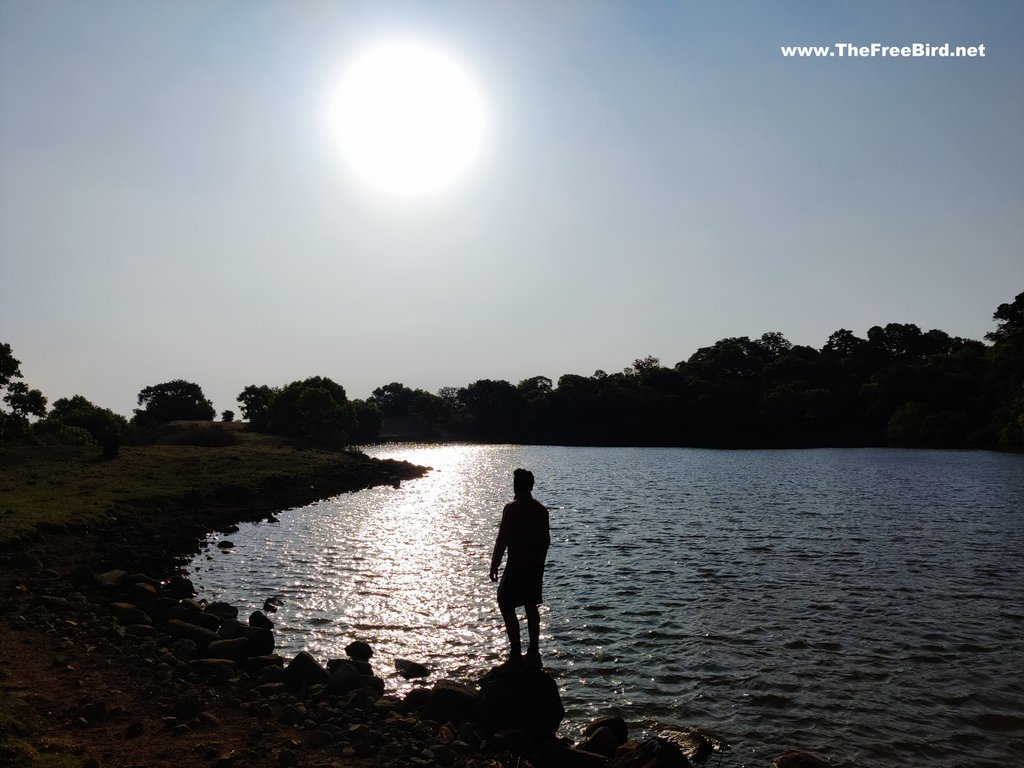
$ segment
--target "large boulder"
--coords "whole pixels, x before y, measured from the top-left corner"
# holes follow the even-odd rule
[[[167,585],[167,591],[170,597],[177,599],[190,598],[197,594],[193,582],[187,578],[180,576],[173,576]]]
[[[220,639],[216,633],[210,630],[191,623],[172,618],[163,625],[164,631],[174,639],[184,639],[191,640],[200,650],[204,650],[210,643]]]
[[[435,683],[430,692],[429,699],[424,702],[426,706],[423,713],[429,719],[442,723],[453,721],[457,722],[476,721],[479,716],[479,696],[476,690],[471,686],[451,680],[440,680]]]
[[[285,681],[292,685],[317,685],[330,683],[330,673],[320,665],[312,655],[305,651],[300,651],[285,668]]]
[[[217,640],[210,643],[206,650],[205,655],[207,658],[228,659],[238,662],[244,661],[250,655],[250,643],[248,639],[243,637],[236,638]]]
[[[489,733],[513,729],[524,729],[538,740],[553,739],[565,713],[556,682],[545,671],[537,669],[496,667],[481,679],[480,702],[481,723]]]

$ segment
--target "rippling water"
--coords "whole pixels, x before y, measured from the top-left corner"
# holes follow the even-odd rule
[[[278,524],[248,525],[229,537],[237,548],[198,556],[191,567],[203,593],[255,611],[272,594],[284,599],[274,618],[281,652],[307,649],[323,659],[340,656],[351,639],[366,639],[376,648],[375,670],[387,677],[397,657],[425,662],[440,676],[474,677],[502,658],[507,644],[486,572],[502,505],[511,498],[511,469],[525,465],[537,474],[536,497],[551,508],[552,540],[542,613],[542,649],[547,669],[560,682],[569,734],[596,715],[617,709],[637,732],[681,724],[709,728],[734,746],[724,765],[765,766],[782,750],[799,749],[860,766],[1024,766],[1024,457],[991,453],[883,450],[741,451],[490,446],[386,445],[367,452],[435,467],[424,479],[339,497],[282,514]],[[409,684],[392,675],[388,687],[401,690]]]

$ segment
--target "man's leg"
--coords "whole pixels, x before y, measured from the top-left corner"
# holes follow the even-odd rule
[[[504,621],[510,645],[510,658],[518,658],[521,654],[521,644],[519,620],[517,615],[515,606],[498,604]]]
[[[526,614],[528,630],[529,642],[528,653],[539,653],[539,645],[540,623],[539,609],[537,605],[530,605],[528,604],[524,606]]]

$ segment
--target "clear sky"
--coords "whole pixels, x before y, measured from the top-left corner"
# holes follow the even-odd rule
[[[1024,289],[1024,2],[718,2],[495,1],[431,2],[18,1],[0,3],[0,340],[11,344],[27,382],[53,399],[77,394],[129,416],[140,388],[179,377],[200,383],[217,410],[238,409],[234,397],[248,384],[280,385],[313,375],[330,376],[357,398],[392,380],[432,391],[485,378],[510,380],[619,369],[650,353],[670,366],[723,337],[780,331],[792,342],[820,347],[833,331],[904,322],[976,339],[993,328],[992,312]],[[435,195],[409,199],[386,196],[350,173],[324,124],[325,104],[347,62],[360,46],[394,36],[417,38],[446,51],[478,86],[487,121],[480,157],[458,183]],[[985,45],[984,58],[785,58],[780,45],[913,44]]]

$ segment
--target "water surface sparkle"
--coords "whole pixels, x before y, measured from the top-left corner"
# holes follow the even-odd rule
[[[511,469],[525,465],[537,474],[536,496],[552,509],[552,540],[542,613],[542,648],[547,669],[558,681],[567,712],[567,732],[616,707],[638,731],[685,724],[710,728],[734,745],[733,765],[764,765],[786,749],[800,749],[863,766],[986,766],[1024,764],[1024,506],[1024,456],[928,451],[704,451],[673,449],[589,449],[549,447],[388,445],[367,451],[435,467],[427,477],[392,488],[374,488],[281,514],[281,524],[247,525],[230,537],[237,548],[196,558],[193,575],[204,594],[254,611],[272,594],[284,600],[274,619],[281,653],[309,650],[322,659],[340,656],[351,639],[367,639],[375,649],[374,667],[394,691],[410,686],[392,673],[395,657],[425,662],[440,677],[474,678],[501,659],[507,645],[486,571],[501,508],[511,497]]]

